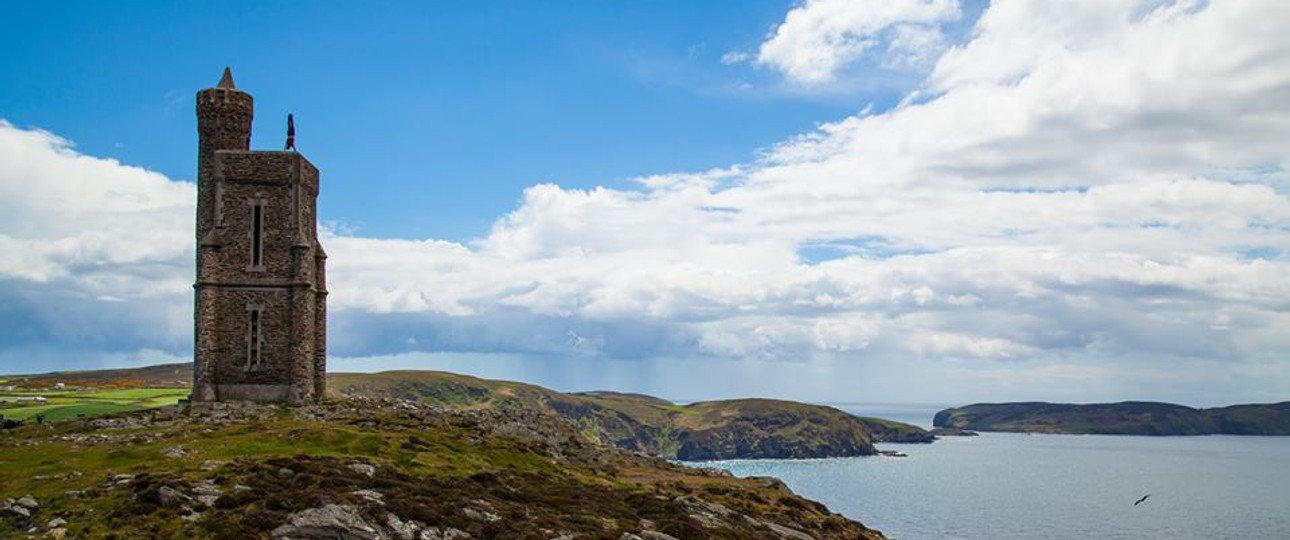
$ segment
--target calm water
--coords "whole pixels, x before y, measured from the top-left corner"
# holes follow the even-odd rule
[[[985,433],[975,438],[945,438],[930,445],[878,445],[910,454],[907,458],[870,457],[815,460],[737,460],[705,464],[728,469],[738,476],[777,476],[799,494],[825,503],[833,510],[859,520],[897,540],[946,539],[1013,540],[1111,539],[1138,540],[1215,539],[1290,540],[1290,437],[1160,437],[1040,435]],[[1136,508],[1132,503],[1147,492],[1152,496]]]

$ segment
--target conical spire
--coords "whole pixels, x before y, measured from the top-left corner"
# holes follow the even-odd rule
[[[223,89],[236,90],[230,68],[226,67],[216,88]]]

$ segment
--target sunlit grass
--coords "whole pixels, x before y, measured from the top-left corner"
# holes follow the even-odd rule
[[[189,390],[185,388],[145,388],[122,390],[67,389],[52,391],[17,391],[0,393],[0,415],[6,419],[25,421],[38,418],[43,421],[53,422],[80,417],[86,417],[173,405],[188,395]],[[23,399],[33,399],[38,397],[46,399],[42,402],[18,400]]]

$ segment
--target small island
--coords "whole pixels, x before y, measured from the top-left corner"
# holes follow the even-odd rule
[[[1290,435],[1290,402],[1270,404],[1248,404],[1202,409],[1167,403],[1130,401],[1104,404],[1066,404],[1039,402],[981,403],[943,410],[934,415],[933,424],[937,429],[1038,433],[1135,435]]]

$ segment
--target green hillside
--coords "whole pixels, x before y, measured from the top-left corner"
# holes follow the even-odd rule
[[[28,390],[0,391],[0,420],[54,422],[81,417],[88,417],[172,405],[189,394],[188,388],[139,388],[123,389],[96,387],[70,387],[59,390]]]

